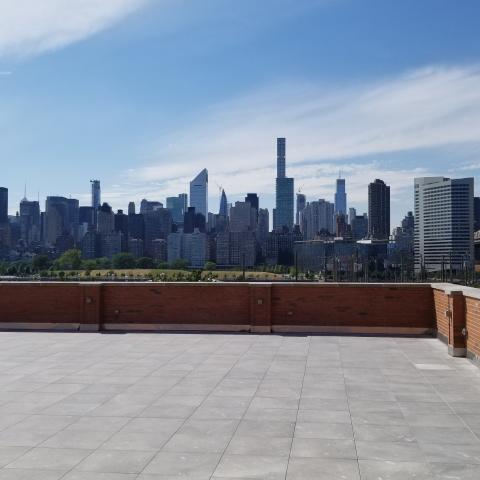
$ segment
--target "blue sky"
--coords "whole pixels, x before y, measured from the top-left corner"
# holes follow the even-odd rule
[[[287,171],[310,200],[325,198],[332,200],[335,179],[341,170],[347,181],[348,204],[366,210],[367,184],[378,177],[392,186],[392,223],[396,224],[413,204],[413,177],[418,175],[477,176],[480,166],[480,1],[469,0],[169,0],[0,0],[0,184],[10,187],[11,214],[16,211],[26,181],[29,196],[70,195],[87,203],[90,177],[102,180],[103,196],[115,208],[126,208],[128,200],[164,200],[166,196],[188,190],[188,181],[204,166],[210,171],[210,210],[218,210],[218,185],[224,186],[230,201],[241,199],[249,190],[260,193],[262,207],[273,207],[275,167],[275,136],[287,136]]]

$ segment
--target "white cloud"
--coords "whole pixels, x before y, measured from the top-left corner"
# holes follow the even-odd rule
[[[476,67],[459,67],[453,68],[431,67],[373,83],[333,87],[292,84],[268,89],[215,107],[201,116],[195,124],[162,139],[162,145],[150,165],[130,170],[126,174],[128,181],[138,185],[147,182],[150,189],[167,195],[185,191],[189,181],[198,170],[208,166],[211,179],[222,185],[230,194],[237,195],[250,191],[274,194],[275,137],[287,136],[287,173],[295,177],[297,187],[303,185],[305,193],[315,197],[331,195],[334,180],[340,167],[348,179],[350,199],[356,200],[366,196],[366,185],[377,176],[391,182],[393,196],[400,198],[402,190],[410,192],[414,175],[424,175],[437,169],[435,165],[418,164],[413,167],[383,165],[380,160],[372,161],[372,155],[385,158],[385,154],[396,152],[415,152],[480,142],[480,69]]]
[[[21,57],[33,55],[60,48],[90,36],[112,25],[142,6],[147,0],[0,0],[0,56],[10,56]]]

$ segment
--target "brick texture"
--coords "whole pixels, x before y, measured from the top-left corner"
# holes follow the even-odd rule
[[[153,329],[183,327],[190,329],[207,327],[219,330],[247,330],[260,333],[274,331],[319,331],[323,328],[335,327],[360,333],[389,333],[417,333],[445,327],[439,319],[443,308],[443,296],[433,291],[429,285],[333,284],[304,284],[192,283],[79,283],[0,283],[0,328],[6,328],[11,324],[65,323],[80,324],[91,330],[101,330],[112,325],[133,329],[137,326],[149,326]]]
[[[480,300],[469,297],[465,297],[466,323],[466,328],[468,333],[467,338],[467,350],[480,358]]]
[[[449,334],[449,321],[448,316],[446,313],[449,309],[449,299],[448,294],[443,291],[439,290],[434,290],[434,307],[435,311],[436,327],[438,332],[444,340],[448,340]]]
[[[277,325],[336,326],[361,327],[376,327],[423,328],[432,329],[436,328],[434,317],[434,308],[432,292],[430,286],[408,286],[342,285],[303,285],[295,286],[276,284],[272,288],[272,322]]]

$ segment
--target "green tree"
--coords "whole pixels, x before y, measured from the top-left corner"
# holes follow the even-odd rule
[[[77,249],[72,249],[65,252],[61,257],[56,260],[55,264],[57,269],[64,270],[69,270],[78,269],[81,267],[82,263],[81,255],[81,251]]]
[[[136,261],[133,255],[129,253],[119,253],[114,256],[112,260],[112,264],[113,268],[118,269],[131,269],[135,268],[136,264]]]
[[[183,259],[175,259],[171,264],[171,266],[173,269],[184,270],[189,266],[189,262],[187,260]]]
[[[211,271],[216,270],[216,263],[211,261],[207,261],[205,264],[204,269],[207,271]]]
[[[152,258],[146,257],[140,257],[136,262],[136,264],[137,268],[142,269],[151,269],[155,268],[155,264]]]
[[[107,257],[104,257],[96,259],[96,262],[99,269],[104,269],[104,270],[112,268],[111,267],[111,263],[110,259],[106,258]]]
[[[32,267],[33,271],[38,272],[42,271],[43,270],[47,270],[51,266],[51,262],[48,256],[44,255],[35,255],[33,258],[32,263]]]
[[[88,272],[92,272],[91,271],[96,269],[97,268],[97,264],[95,260],[91,260],[84,260],[82,264],[82,268]]]

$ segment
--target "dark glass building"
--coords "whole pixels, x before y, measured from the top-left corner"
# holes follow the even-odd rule
[[[384,181],[377,179],[375,181],[369,184],[368,191],[368,233],[370,238],[373,239],[384,240],[389,238],[390,234],[390,187],[386,185]]]

